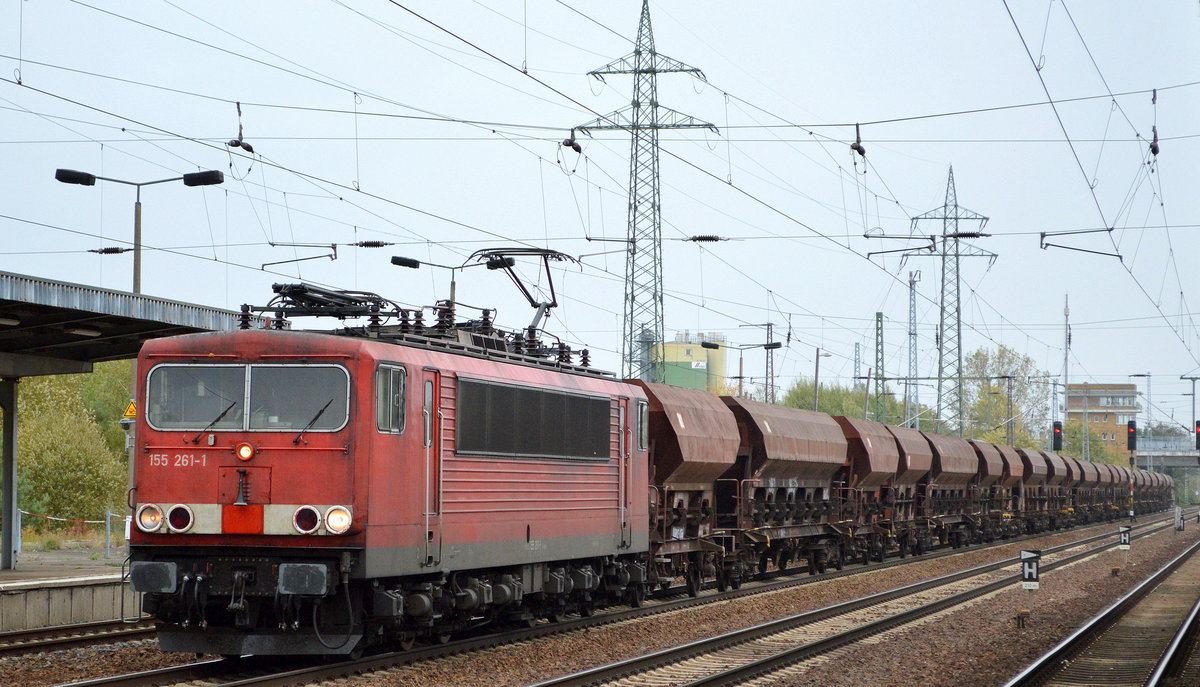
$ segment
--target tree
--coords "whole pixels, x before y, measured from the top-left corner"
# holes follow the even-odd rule
[[[822,384],[820,388],[818,411],[836,416],[864,417],[864,406],[865,388],[861,385],[846,387]],[[898,400],[885,388],[882,403],[882,412],[877,418],[874,397],[867,399],[867,418],[895,425],[905,423],[903,402]],[[801,380],[792,386],[786,393],[781,403],[786,406],[809,410],[813,408],[813,382],[808,380]],[[932,411],[922,405],[918,410],[909,412],[924,418],[932,418]],[[921,420],[924,427],[932,427],[925,420]]]
[[[1031,432],[1031,426],[1040,427],[1048,416],[1051,396],[1050,375],[1037,367],[1035,360],[1001,344],[997,350],[979,348],[965,358],[963,366],[965,405],[970,411],[964,421],[965,436],[982,438],[983,434],[990,434],[998,427],[1004,430],[1008,419],[1008,392],[1011,387],[1014,430],[1014,434],[1029,438],[1033,445],[1041,443],[1038,438],[1042,432]]]
[[[20,383],[18,441],[20,454],[18,504],[23,510],[56,517],[93,520],[102,519],[105,511],[117,509],[123,501],[127,478],[121,455],[110,450],[98,424],[87,408],[81,392],[87,375],[65,375],[30,378]]]
[[[131,398],[130,385],[132,361],[121,360],[101,363],[95,365],[92,373],[81,376],[81,385],[80,392],[84,406],[98,424],[109,450],[118,455],[125,456],[125,432],[120,426],[119,422]]]

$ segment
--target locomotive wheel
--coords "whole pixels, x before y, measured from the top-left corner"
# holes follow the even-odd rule
[[[633,608],[641,608],[644,604],[646,589],[644,585],[640,583],[636,583],[630,585],[626,591],[626,600],[629,606]]]

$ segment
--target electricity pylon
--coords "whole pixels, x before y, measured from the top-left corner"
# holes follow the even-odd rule
[[[657,74],[671,72],[685,72],[704,80],[701,70],[659,54],[655,50],[648,3],[644,0],[634,52],[588,74],[603,80],[603,75],[628,74],[634,75],[634,95],[630,106],[575,128],[585,132],[610,129],[628,130],[631,134],[626,283],[622,339],[622,376],[656,382],[663,381],[662,344],[664,339],[658,132],[662,129],[716,128],[712,125],[659,105],[657,98]]]
[[[938,365],[937,432],[944,433],[943,422],[958,436],[962,436],[965,413],[965,398],[962,375],[962,332],[960,296],[960,257],[989,257],[989,268],[998,255],[966,243],[962,240],[988,236],[981,231],[989,218],[958,205],[952,165],[949,174],[944,205],[912,218],[912,232],[916,234],[918,222],[934,220],[942,221],[942,235],[931,237],[938,246],[941,259],[941,285],[938,342]],[[979,222],[976,231],[962,231],[959,226],[960,222]],[[924,253],[905,253],[906,257]]]

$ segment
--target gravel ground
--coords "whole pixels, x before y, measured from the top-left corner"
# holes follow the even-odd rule
[[[775,684],[806,685],[920,684],[927,687],[999,684],[1124,592],[1185,544],[1200,535],[1200,529],[1193,527],[1183,535],[1168,532],[1134,543],[1137,564],[1126,567],[1122,552],[1107,553],[1065,570],[1046,573],[1032,605],[1033,615],[1025,631],[1017,632],[1012,618],[1018,608],[1030,608],[1030,593],[1018,589],[984,597],[967,610],[928,619],[921,629],[893,631],[887,640],[888,650],[878,662],[863,652],[854,653],[851,672],[841,660],[836,667],[822,666]],[[1045,548],[1116,528],[1115,523],[1100,526],[889,569],[716,604],[497,648],[493,650],[337,681],[344,686],[426,687],[432,685],[503,687],[523,685],[859,597],[1015,555],[1022,548]],[[75,649],[0,660],[0,683],[37,687],[188,662],[192,656],[159,652],[152,640],[93,648]],[[933,643],[929,636],[943,627],[953,629]],[[1120,578],[1111,578],[1110,569],[1123,567]]]

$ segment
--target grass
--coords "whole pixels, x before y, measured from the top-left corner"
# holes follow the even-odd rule
[[[103,528],[97,529],[40,530],[33,528],[23,528],[21,535],[23,551],[55,551],[67,549],[72,550],[103,549],[105,545],[105,537]],[[115,548],[125,547],[124,528],[114,526],[111,536],[110,547]]]

